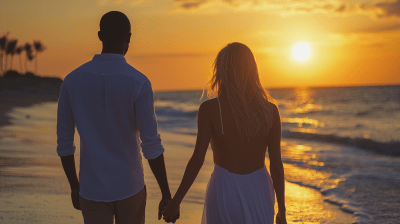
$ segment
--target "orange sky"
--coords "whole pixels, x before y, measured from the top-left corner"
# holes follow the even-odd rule
[[[231,42],[241,42],[249,46],[255,55],[262,83],[267,87],[366,85],[400,84],[400,0],[302,0],[174,0],[81,0],[53,1],[20,0],[16,1],[0,1],[0,36],[10,31],[9,38],[17,38],[20,44],[40,39],[47,49],[39,55],[38,73],[44,76],[57,76],[63,78],[75,68],[91,59],[95,53],[101,53],[101,43],[97,37],[101,15],[114,9],[123,12],[131,19],[133,33],[130,49],[126,56],[128,62],[149,77],[155,90],[202,89],[211,74],[211,65],[219,50]],[[291,52],[295,44],[302,41],[311,45],[311,58],[303,62],[295,61]],[[13,68],[19,70],[18,56],[14,56]],[[30,63],[29,70],[34,71],[34,63]]]

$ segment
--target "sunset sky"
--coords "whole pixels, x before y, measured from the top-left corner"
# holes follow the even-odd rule
[[[43,76],[52,76],[63,77],[80,65],[90,60],[96,54],[101,52],[101,43],[97,37],[101,15],[109,11],[116,10],[124,13],[130,18],[132,26],[132,36],[130,48],[126,56],[127,61],[150,79],[155,90],[173,90],[202,89],[210,76],[213,61],[219,51],[229,42],[241,42],[250,47],[255,55],[262,83],[267,87],[326,86],[400,84],[400,0],[224,0],[64,0],[60,1],[42,0],[0,1],[0,37],[9,32],[8,39],[17,38],[20,44],[40,40],[47,48],[38,56],[38,73]],[[299,43],[306,43],[310,48],[310,57],[302,61],[294,58],[292,54],[293,48]],[[13,69],[20,70],[18,56],[14,56]],[[34,63],[29,63],[29,70],[34,72]]]

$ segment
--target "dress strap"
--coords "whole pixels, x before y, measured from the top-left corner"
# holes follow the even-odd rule
[[[224,134],[223,128],[222,115],[220,103],[218,96],[217,98],[219,106],[220,113],[220,117],[222,130],[222,134]]]

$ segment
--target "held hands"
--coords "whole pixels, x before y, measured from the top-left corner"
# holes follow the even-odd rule
[[[162,213],[163,215],[163,219],[168,223],[170,222],[175,223],[178,218],[179,220],[180,214],[180,203],[176,202],[173,198],[172,200],[170,200]]]

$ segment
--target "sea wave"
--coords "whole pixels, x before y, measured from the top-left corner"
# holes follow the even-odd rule
[[[340,144],[359,148],[372,151],[381,154],[395,156],[400,156],[400,142],[398,141],[384,142],[380,142],[369,139],[363,138],[359,138],[343,137],[330,134],[307,133],[305,132],[295,132],[288,130],[282,130],[282,137],[289,138],[302,139],[309,140],[326,142],[336,144]]]
[[[156,107],[156,112],[157,116],[176,117],[183,117],[196,118],[198,113],[198,111],[196,110],[186,110],[188,111],[176,109],[169,107]]]
[[[294,114],[303,115],[331,115],[335,113],[333,110],[310,110],[308,111],[297,112]]]
[[[282,124],[283,128],[282,133],[282,137],[287,138],[302,139],[306,140],[327,142],[327,143],[344,145],[372,151],[381,154],[393,156],[400,156],[400,141],[393,140],[388,142],[381,142],[367,138],[338,136],[334,134],[324,134],[318,133],[317,127],[324,124],[321,124],[316,120],[304,118],[300,120],[296,119],[283,119]],[[172,121],[176,122],[180,121],[185,122],[190,122],[185,127],[196,126],[196,119],[198,112],[197,110],[178,109],[167,106],[165,107],[156,107],[156,112],[157,116],[160,120],[158,121],[163,121],[162,119],[164,116],[168,124]],[[363,128],[363,124],[358,124],[353,128],[358,129]],[[185,134],[194,135],[198,134],[191,131],[185,131]],[[301,127],[301,130],[296,131],[295,127]]]

